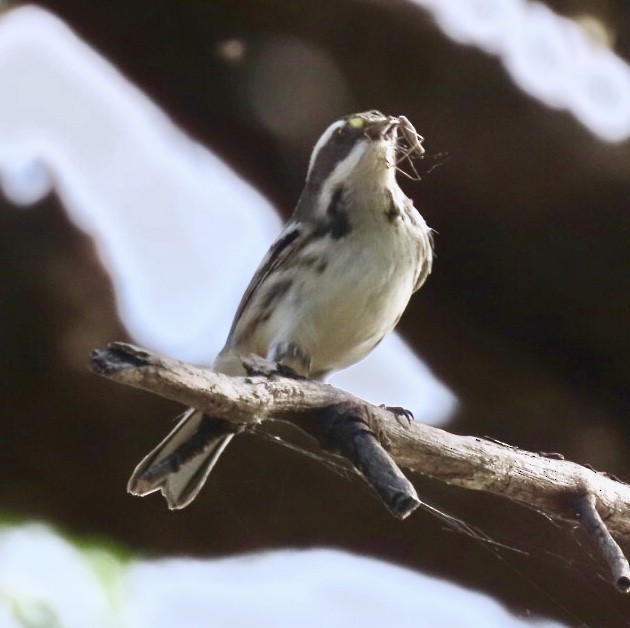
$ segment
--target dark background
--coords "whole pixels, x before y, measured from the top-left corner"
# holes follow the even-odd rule
[[[458,396],[462,406],[449,429],[459,433],[487,435],[526,449],[560,452],[571,459],[630,479],[628,410],[629,308],[630,146],[605,144],[581,126],[569,113],[548,109],[516,88],[498,59],[446,39],[427,14],[404,2],[262,1],[42,1],[153,98],[183,129],[218,153],[288,215],[299,194],[311,146],[326,124],[340,115],[372,108],[407,116],[424,136],[429,153],[448,152],[449,160],[416,183],[402,183],[437,233],[435,271],[402,318],[399,330]],[[489,496],[454,489],[417,477],[412,478],[427,501],[476,525],[498,540],[529,552],[528,556],[486,548],[420,511],[404,523],[393,520],[358,480],[345,481],[313,461],[254,437],[241,437],[224,456],[201,496],[185,511],[170,513],[160,498],[134,499],[125,493],[126,481],[135,464],[165,431],[178,406],[98,380],[85,368],[90,349],[127,336],[116,316],[110,282],[97,261],[90,241],[70,224],[55,197],[20,212],[2,200],[0,207],[0,378],[3,508],[11,516],[46,519],[75,534],[106,538],[142,554],[181,553],[212,556],[277,547],[333,546],[381,557],[491,593],[520,613],[551,615],[571,625],[630,626],[630,601],[613,591],[582,532],[548,522],[539,514]],[[321,83],[322,105],[307,132],[281,139],[259,123],[248,99],[248,75],[272,45],[298,41],[326,53],[345,79],[345,92],[335,101]],[[564,15],[595,14],[607,27],[617,54],[630,57],[630,6],[623,0],[557,1],[545,3]],[[243,56],[232,61],[221,52],[232,37],[246,44]],[[282,102],[288,113],[301,102],[288,84]]]

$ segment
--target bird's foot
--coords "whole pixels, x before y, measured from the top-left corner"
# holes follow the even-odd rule
[[[307,354],[296,344],[292,342],[283,342],[276,345],[273,350],[271,359],[278,364],[278,373],[285,376],[295,378],[308,377],[310,373],[312,361],[311,357]]]
[[[409,410],[405,408],[398,406],[388,406],[382,403],[379,407],[388,411],[392,413],[395,417],[398,422],[404,427],[409,427],[414,419],[413,413]]]

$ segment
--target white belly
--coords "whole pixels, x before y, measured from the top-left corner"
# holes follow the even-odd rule
[[[312,373],[341,369],[359,361],[369,353],[385,334],[392,330],[406,306],[413,291],[418,261],[416,244],[389,227],[390,238],[369,239],[371,246],[365,246],[360,233],[339,244],[337,252],[323,273],[310,272],[306,280],[295,284],[287,299],[280,302],[271,320],[268,338],[271,346],[279,342],[293,342],[312,359]],[[397,247],[409,247],[406,251],[395,253]]]

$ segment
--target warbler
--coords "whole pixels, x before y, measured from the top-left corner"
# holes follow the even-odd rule
[[[405,159],[423,155],[422,139],[405,116],[386,116],[376,110],[345,116],[330,125],[315,144],[309,163],[305,186],[293,214],[260,264],[242,298],[227,339],[212,368],[227,375],[245,375],[242,359],[252,354],[274,361],[302,376],[320,380],[363,359],[396,326],[412,294],[422,286],[432,269],[433,253],[432,231],[397,183],[398,164]],[[241,427],[190,407],[165,439],[139,463],[128,483],[128,492],[142,496],[160,489],[171,509],[183,508],[196,497],[220,455]]]

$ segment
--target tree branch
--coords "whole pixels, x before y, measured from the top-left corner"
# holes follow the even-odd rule
[[[619,546],[613,538],[596,508],[596,500],[593,494],[589,493],[578,499],[575,504],[575,510],[585,530],[589,533],[596,544],[600,553],[610,567],[615,585],[620,592],[626,593],[630,592],[630,567],[627,559]]]
[[[367,477],[382,498],[382,487],[374,486],[373,467],[382,470],[382,454],[411,470],[456,486],[490,492],[533,507],[552,517],[575,522],[578,515],[584,523],[586,510],[575,507],[586,498],[599,518],[598,526],[621,540],[630,541],[630,486],[570,461],[547,457],[477,437],[454,435],[437,428],[416,422],[406,425],[394,419],[391,412],[368,403],[332,386],[318,382],[275,375],[256,375],[244,377],[231,377],[151,353],[123,343],[111,343],[107,349],[93,352],[92,369],[99,374],[119,383],[142,389],[236,423],[253,424],[269,419],[281,420],[293,423],[316,437],[323,446],[343,454]],[[402,474],[393,463],[383,484],[398,483],[394,491],[405,503],[398,513],[390,500],[388,507],[402,519],[420,503],[412,486],[410,491]],[[358,433],[375,435],[386,452],[372,444],[358,455],[337,443],[353,442]],[[346,426],[352,422],[361,426],[349,441],[330,433],[331,425]],[[619,555],[607,550],[612,546],[598,543],[602,556]],[[616,568],[615,577],[623,583],[627,574]],[[249,364],[250,372],[258,372],[255,365]],[[335,441],[327,444],[325,433]]]

